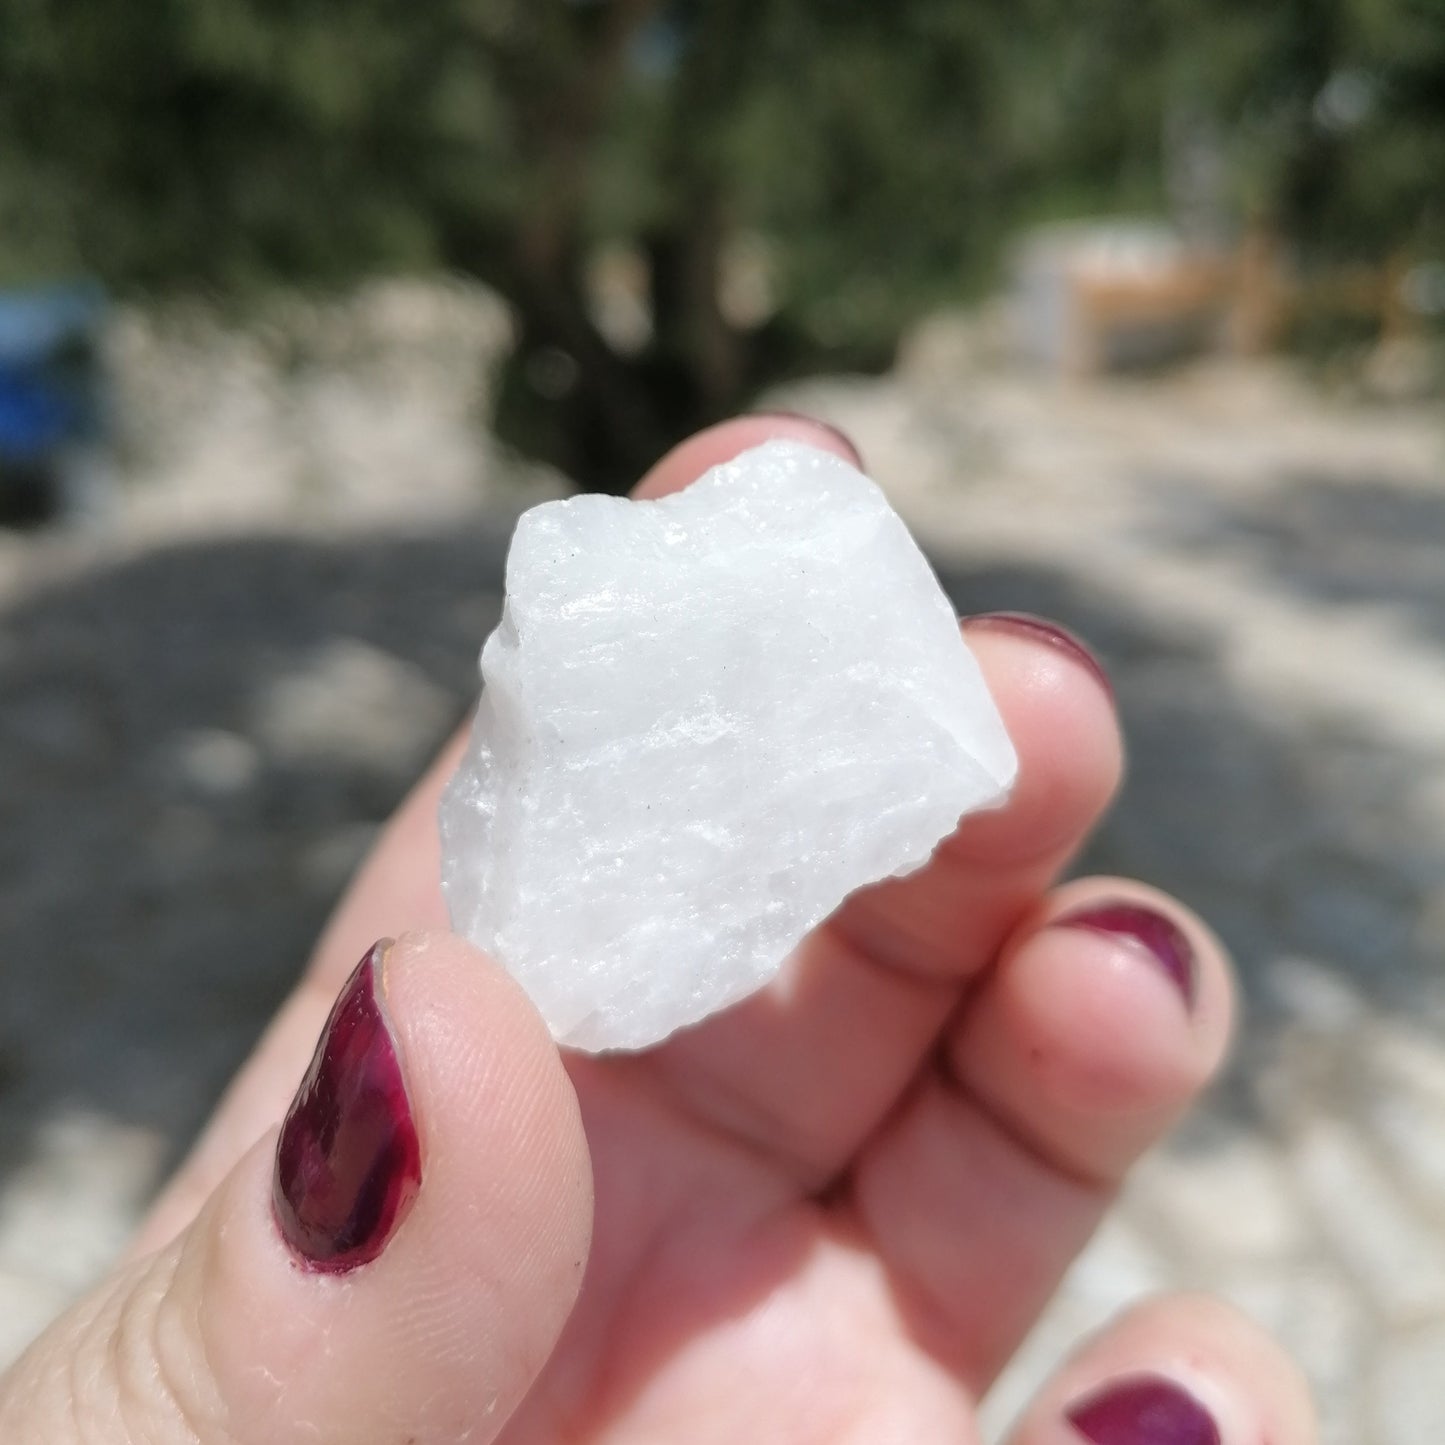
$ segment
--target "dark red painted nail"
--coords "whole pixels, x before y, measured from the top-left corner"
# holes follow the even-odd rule
[[[866,470],[863,458],[857,446],[845,432],[833,424],[803,413],[784,410],[774,410],[755,414],[762,419],[775,418],[803,422],[812,427],[829,434],[848,452],[855,467],[861,470]]]
[[[1052,621],[1024,612],[1001,611],[976,615],[967,619],[966,625],[970,629],[1002,630],[1027,636],[1051,646],[1082,664],[1096,679],[1110,697],[1114,696],[1112,684],[1101,662],[1089,647],[1073,632]]]
[[[1081,1436],[1097,1445],[1219,1445],[1221,1437],[1216,1423],[1206,1409],[1179,1384],[1158,1375],[1140,1375],[1115,1380],[1068,1408],[1065,1418]]]
[[[275,1214],[284,1238],[308,1266],[326,1272],[342,1273],[378,1257],[417,1194],[421,1177],[419,1140],[394,1043],[378,1002],[378,974],[390,940],[383,940],[368,952],[345,985],[330,1015],[309,1068],[282,1127],[277,1152],[273,1192]]]
[[[1106,901],[1083,906],[1054,920],[1054,926],[1081,928],[1118,938],[1146,952],[1163,970],[1180,992],[1189,1008],[1193,1007],[1197,985],[1197,962],[1193,948],[1183,930],[1171,919],[1153,910],[1132,902]]]

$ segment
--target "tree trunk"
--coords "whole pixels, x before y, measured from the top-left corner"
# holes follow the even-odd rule
[[[674,400],[696,419],[713,419],[729,413],[742,399],[748,380],[747,338],[734,329],[723,314],[721,303],[724,251],[728,236],[726,208],[719,186],[711,183],[695,187],[682,227],[654,233],[647,242],[656,362],[676,370],[679,395]]]
[[[500,439],[559,468],[583,489],[616,493],[625,492],[677,436],[643,361],[616,355],[596,331],[578,295],[541,284],[517,289],[510,296],[517,325],[516,345],[505,363],[493,422]]]

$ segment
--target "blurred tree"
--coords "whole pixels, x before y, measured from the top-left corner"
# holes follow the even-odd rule
[[[517,320],[518,349],[500,390],[499,429],[594,486],[621,487],[680,433],[734,409],[768,381],[817,364],[884,365],[907,311],[981,252],[979,238],[995,230],[990,196],[1004,148],[988,135],[1000,28],[988,14],[930,0],[901,0],[884,13],[871,4],[701,0],[352,0],[344,8],[307,0],[0,0],[0,183],[9,197],[47,197],[42,255],[88,266],[119,288],[197,285],[232,291],[261,281],[343,279],[369,267],[441,264],[483,279],[508,297]],[[646,256],[652,335],[630,351],[603,334],[588,299],[587,260],[606,239],[628,240]],[[741,320],[727,312],[720,280],[731,246],[749,228],[771,236],[782,306]]]
[[[1244,205],[1301,237],[1384,249],[1425,242],[1440,222],[1445,158],[1445,29],[1438,0],[1096,0],[1084,9],[1054,0],[604,0],[358,0],[0,0],[0,234],[14,264],[89,267],[118,289],[202,286],[232,293],[275,281],[342,282],[368,269],[442,265],[485,280],[511,302],[519,341],[499,391],[498,430],[592,486],[623,487],[678,434],[737,408],[771,380],[824,365],[883,366],[910,315],[986,273],[1006,231],[1028,217],[1161,202],[1161,136],[1175,110],[1213,118]],[[650,331],[622,337],[597,314],[588,268],[600,245],[619,242],[644,259]],[[730,305],[724,278],[748,235],[765,243],[772,303]]]
[[[1290,238],[1308,257],[1377,259],[1397,250],[1439,250],[1445,221],[1445,5],[1439,0],[1282,0],[1264,7],[1247,0],[1219,0],[1206,8],[1196,0],[1162,0],[1170,45],[1161,72],[1170,91],[1191,95],[1226,120],[1239,206],[1244,213]]]

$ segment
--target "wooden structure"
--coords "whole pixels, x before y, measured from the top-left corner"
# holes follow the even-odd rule
[[[1403,256],[1379,266],[1357,265],[1300,271],[1278,239],[1263,231],[1250,232],[1230,251],[1193,246],[1163,223],[1143,221],[1105,221],[1050,227],[1027,237],[1016,258],[1013,293],[1022,349],[1030,357],[1067,376],[1162,364],[1193,353],[1221,349],[1251,354],[1281,344],[1304,323],[1323,317],[1359,320],[1387,342],[1417,331],[1423,320],[1407,305]]]

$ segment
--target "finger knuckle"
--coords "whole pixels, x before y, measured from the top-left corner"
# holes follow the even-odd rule
[[[177,1289],[175,1262],[162,1257],[148,1263],[109,1308],[98,1313],[74,1357],[73,1382],[68,1392],[78,1445],[239,1445],[229,1427],[224,1406],[204,1352],[204,1335],[195,1309],[183,1289]]]

